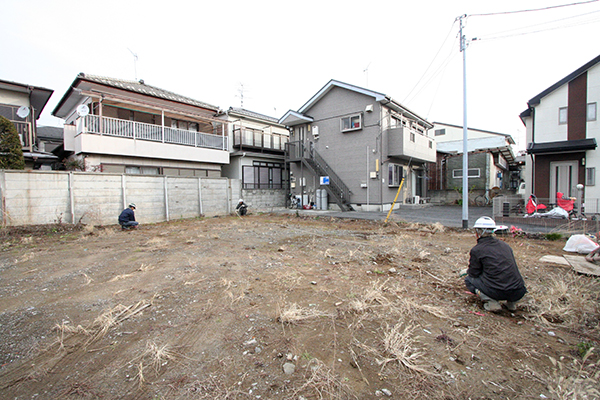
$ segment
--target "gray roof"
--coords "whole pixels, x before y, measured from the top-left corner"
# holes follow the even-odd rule
[[[267,116],[266,115],[251,111],[242,108],[230,107],[228,111],[235,114],[246,116],[248,117],[266,121],[273,123],[278,123],[278,119],[273,117]]]
[[[144,95],[207,109],[217,112],[220,110],[218,106],[196,100],[153,86],[145,84],[143,80],[135,81],[125,80],[79,73],[67,91],[63,96],[54,109],[52,115],[62,118],[66,117],[66,113],[79,101],[70,99],[73,92],[83,82],[94,83],[127,91]],[[66,105],[66,109],[61,108]]]
[[[200,107],[218,110],[218,106],[213,105],[180,95],[170,91],[146,84],[144,80],[134,81],[118,79],[81,73],[77,76],[80,79],[98,83],[125,90],[168,100],[184,103]]]
[[[61,127],[38,126],[36,131],[37,133],[37,137],[39,138],[59,140],[63,140],[64,134],[64,129]]]

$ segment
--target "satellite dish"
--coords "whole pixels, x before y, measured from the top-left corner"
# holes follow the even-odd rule
[[[25,106],[21,106],[17,111],[17,116],[18,116],[23,119],[24,119],[30,114],[30,110],[29,108]]]
[[[82,104],[78,106],[76,110],[77,114],[81,117],[84,117],[88,115],[89,113],[89,109],[87,105],[83,104]]]

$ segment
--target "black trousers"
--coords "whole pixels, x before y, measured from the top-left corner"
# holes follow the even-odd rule
[[[465,279],[465,285],[469,291],[475,294],[477,289],[489,297],[495,300],[505,300],[513,302],[520,300],[526,293],[527,291],[525,287],[516,290],[504,291],[497,290],[489,287],[478,277],[472,277],[467,275]]]

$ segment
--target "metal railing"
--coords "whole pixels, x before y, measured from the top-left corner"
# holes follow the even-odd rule
[[[307,147],[304,142],[290,142],[287,144],[286,161],[293,159],[302,160],[312,168],[317,175],[329,177],[329,185],[325,186],[327,190],[336,200],[341,207],[347,207],[347,209],[352,209],[350,205],[350,198],[351,192],[341,179],[318,153],[318,152],[311,147]]]
[[[182,145],[223,150],[227,150],[227,137],[222,135],[223,131],[223,124],[219,123],[213,122],[213,133],[207,133],[185,130],[158,125],[149,124],[135,121],[131,121],[93,115],[88,115],[77,120],[77,133],[88,133],[159,142]]]
[[[233,146],[238,146],[242,148],[246,146],[257,148],[281,151],[285,151],[285,145],[289,140],[288,136],[277,134],[267,133],[247,128],[242,128],[236,127],[233,131]]]

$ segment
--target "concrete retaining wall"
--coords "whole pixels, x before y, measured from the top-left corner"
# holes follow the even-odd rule
[[[127,175],[100,173],[49,171],[6,171],[0,171],[0,188],[2,219],[3,226],[10,225],[48,224],[60,222],[68,223],[103,224],[116,224],[119,213],[131,202],[137,204],[136,219],[142,223],[150,223],[183,218],[190,218],[202,215],[208,216],[227,215],[233,210],[242,193],[240,180],[221,178]],[[275,204],[279,196],[273,193],[269,194],[262,193],[248,196],[259,206]]]
[[[242,198],[245,203],[249,205],[251,211],[270,211],[274,208],[284,208],[286,205],[286,197],[284,189],[242,189]],[[240,199],[233,199],[236,203]]]

